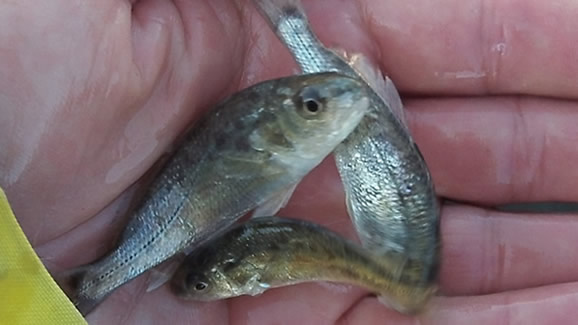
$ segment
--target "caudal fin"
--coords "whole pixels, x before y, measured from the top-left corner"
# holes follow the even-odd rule
[[[88,267],[82,267],[54,276],[56,281],[64,292],[83,316],[85,316],[89,313],[99,304],[101,300],[92,299],[84,295],[82,295],[79,289],[85,278],[88,270]]]
[[[303,9],[299,0],[253,0],[253,2],[261,14],[268,22],[272,26],[273,30],[277,30],[277,28],[282,20],[289,17],[296,17],[296,16],[305,18],[305,14]]]

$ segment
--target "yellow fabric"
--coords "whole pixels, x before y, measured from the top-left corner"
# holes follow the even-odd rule
[[[11,210],[4,193],[0,188],[0,324],[18,325],[23,324],[87,324],[80,314],[49,274],[27,240]]]

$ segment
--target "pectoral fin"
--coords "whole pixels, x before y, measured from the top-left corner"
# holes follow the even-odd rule
[[[392,80],[388,77],[384,77],[380,69],[365,56],[359,53],[353,53],[351,54],[341,49],[332,49],[332,51],[346,60],[349,65],[358,73],[383,100],[388,105],[390,109],[402,123],[407,127],[403,105],[399,94]]]
[[[293,194],[296,187],[297,187],[298,183],[296,183],[287,187],[280,191],[275,194],[265,202],[256,208],[253,213],[251,217],[252,218],[267,216],[274,216],[281,208],[285,207],[289,200]]]

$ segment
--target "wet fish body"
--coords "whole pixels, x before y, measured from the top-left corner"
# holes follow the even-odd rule
[[[430,294],[421,291],[432,289],[415,288],[412,283],[412,279],[397,278],[395,274],[396,264],[392,263],[380,256],[376,257],[368,250],[323,227],[310,222],[278,217],[261,217],[235,226],[200,247],[187,257],[172,279],[171,287],[178,296],[191,300],[210,301],[245,295],[257,295],[271,288],[312,281],[331,281],[351,284],[363,287],[379,295],[385,294],[401,302],[408,313],[417,311],[422,305],[422,299]]]
[[[303,72],[308,73],[326,71],[336,71],[362,80],[371,95],[369,112],[355,130],[334,152],[338,169],[344,185],[348,209],[354,225],[364,246],[391,259],[399,259],[400,273],[412,278],[416,287],[430,287],[436,285],[440,255],[439,220],[439,207],[430,173],[420,152],[405,124],[400,97],[389,79],[384,83],[380,73],[375,70],[373,75],[360,72],[373,70],[367,63],[356,64],[354,57],[348,61],[323,45],[314,34],[298,0],[254,0],[256,6],[294,57]]]
[[[116,249],[95,263],[80,268],[72,277],[73,285],[72,299],[82,313],[86,314],[115,289],[188,247],[193,247],[213,233],[228,226],[248,211],[267,203],[268,199],[291,189],[355,128],[366,111],[368,103],[367,94],[358,81],[334,72],[289,77],[263,82],[233,95],[219,104],[186,135],[184,141],[164,166],[133,213]]]

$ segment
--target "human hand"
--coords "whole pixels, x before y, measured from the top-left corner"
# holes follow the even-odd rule
[[[575,318],[578,293],[576,257],[578,222],[571,216],[514,215],[477,207],[517,201],[577,200],[574,140],[578,136],[572,116],[576,98],[574,37],[576,9],[570,0],[555,6],[543,2],[435,2],[419,1],[311,2],[304,3],[313,25],[325,44],[362,52],[374,59],[408,97],[405,101],[410,128],[431,169],[439,196],[470,203],[444,206],[442,217],[443,257],[440,291],[448,297],[435,297],[419,321],[430,324],[495,323],[566,323]],[[57,0],[41,5],[29,0],[0,4],[1,44],[0,180],[23,227],[48,269],[57,272],[90,262],[108,251],[120,223],[115,221],[133,191],[124,191],[146,171],[183,129],[225,95],[262,80],[292,73],[294,66],[289,55],[248,2],[220,1],[102,0],[88,6]],[[195,303],[178,300],[166,287],[146,294],[146,275],[118,289],[87,318],[93,324],[160,323],[169,319],[175,323],[230,324],[311,323],[401,323],[414,320],[387,309],[361,289],[343,285],[310,283],[272,290],[258,297],[244,297],[213,303]],[[344,208],[343,190],[331,158],[304,179],[287,208],[278,214],[312,220],[350,237],[355,236]]]

